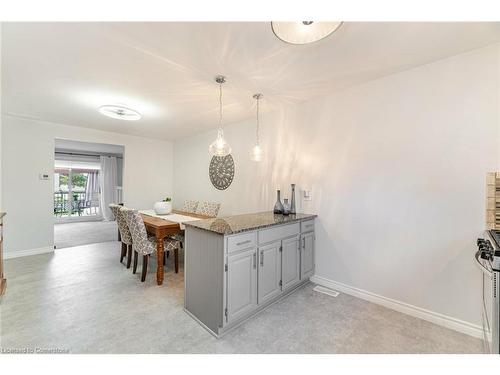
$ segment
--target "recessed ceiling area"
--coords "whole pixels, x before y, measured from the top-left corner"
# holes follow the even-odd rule
[[[4,23],[2,34],[2,113],[71,125],[168,140],[173,140],[218,127],[218,88],[213,79],[218,73],[227,76],[224,92],[224,123],[228,124],[255,117],[255,101],[251,96],[257,92],[264,93],[260,112],[266,112],[413,67],[500,41],[500,23],[385,23],[346,22],[328,38],[306,45],[291,45],[279,40],[272,31],[270,22],[242,23],[198,22],[143,23]],[[102,105],[122,105],[137,111],[143,116],[139,121],[122,121],[103,116],[98,110]]]

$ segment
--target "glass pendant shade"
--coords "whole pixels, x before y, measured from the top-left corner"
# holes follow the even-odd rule
[[[226,78],[221,75],[215,76],[215,80],[219,85],[219,124],[217,136],[216,140],[209,145],[209,153],[214,156],[224,157],[231,154],[231,148],[224,138],[222,123],[222,112],[223,108],[222,101],[222,84],[226,82]]]
[[[229,155],[231,152],[231,148],[224,138],[223,131],[224,130],[220,129],[219,128],[217,137],[215,141],[210,144],[209,149],[209,153],[214,156],[219,156],[221,157]]]
[[[323,22],[301,21],[299,22],[272,22],[271,24],[274,34],[282,41],[292,44],[306,44],[318,41],[328,36],[337,30],[341,26],[342,22]]]
[[[251,154],[251,160],[254,161],[258,162],[262,161],[263,155],[263,151],[259,143],[257,143],[253,146]]]

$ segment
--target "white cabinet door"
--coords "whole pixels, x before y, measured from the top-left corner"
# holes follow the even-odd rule
[[[281,241],[277,241],[270,244],[258,248],[258,257],[259,261],[258,270],[258,303],[261,304],[279,295],[281,291],[280,283],[281,267],[281,255],[280,251]]]
[[[257,265],[256,248],[228,256],[227,283],[227,311],[226,318],[228,323],[237,320],[253,310],[257,307]]]
[[[299,240],[299,236],[293,238],[287,239],[282,241],[282,289],[284,290],[294,285],[300,281],[300,259]]]
[[[314,274],[314,232],[302,234],[301,239],[301,280],[308,278]]]

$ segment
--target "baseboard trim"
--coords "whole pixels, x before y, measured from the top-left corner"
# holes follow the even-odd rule
[[[49,246],[47,247],[43,247],[39,248],[22,250],[14,251],[5,251],[4,254],[4,259],[9,259],[36,255],[50,253],[54,252],[54,248]]]
[[[345,293],[368,301],[423,320],[481,339],[483,338],[483,331],[481,326],[474,324],[439,313],[428,310],[406,303],[379,295],[357,288],[319,276],[315,275],[310,278],[310,281],[319,285]]]

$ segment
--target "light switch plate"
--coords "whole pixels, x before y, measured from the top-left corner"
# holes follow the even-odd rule
[[[48,180],[50,179],[50,175],[46,173],[40,173],[39,175],[39,179],[42,180]]]
[[[307,190],[303,190],[303,200],[306,201],[311,201],[312,199],[311,195],[311,191]]]

